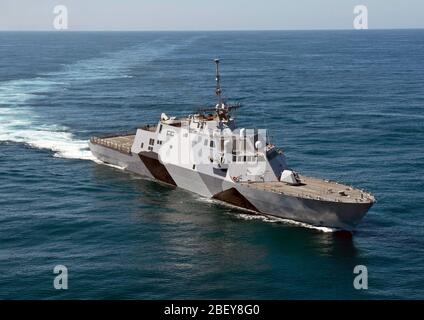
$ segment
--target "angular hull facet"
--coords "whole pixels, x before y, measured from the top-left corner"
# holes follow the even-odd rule
[[[102,162],[118,166],[126,170],[170,185],[177,186],[202,196],[215,199],[252,212],[300,222],[319,227],[325,227],[351,231],[355,228],[374,202],[353,203],[329,201],[303,198],[251,187],[247,184],[232,182],[219,177],[208,175],[175,165],[162,163],[154,152],[141,154],[125,153],[94,143],[90,143],[90,148],[94,156]]]

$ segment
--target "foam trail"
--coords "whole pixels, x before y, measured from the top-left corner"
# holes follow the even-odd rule
[[[53,79],[43,79],[38,77],[33,79],[27,79],[10,81],[1,83],[0,88],[0,141],[10,141],[20,143],[24,143],[32,147],[42,149],[47,149],[54,152],[54,156],[58,157],[78,159],[90,159],[93,157],[88,149],[87,141],[79,140],[74,139],[71,133],[66,128],[53,125],[37,125],[38,117],[27,105],[28,100],[36,98],[44,93],[51,91],[59,83]]]
[[[272,223],[281,223],[289,225],[298,226],[311,229],[317,230],[321,232],[328,233],[333,233],[339,231],[339,229],[327,227],[320,227],[301,222],[296,221],[288,219],[281,218],[273,216],[252,213],[248,214],[249,213],[240,213],[235,215],[236,217],[245,220],[259,220],[263,222]],[[209,203],[215,203],[221,205],[238,210],[243,210],[242,208],[220,201],[216,200],[212,198],[207,198],[199,196],[195,196],[196,200],[199,201]]]
[[[33,122],[34,116],[29,108],[15,108],[15,109],[0,107],[0,141],[9,141],[26,144],[34,148],[50,150],[54,152],[54,156],[63,158],[76,159],[93,160],[94,158],[90,151],[86,140],[82,140],[74,139],[72,133],[68,132],[67,128],[54,125],[38,125]]]
[[[265,222],[274,223],[283,223],[296,226],[317,230],[326,233],[331,233],[336,232],[339,230],[338,229],[326,227],[322,227],[314,226],[309,224],[287,219],[275,217],[261,215],[249,214],[238,214],[237,217],[246,220],[260,220]]]
[[[122,50],[106,54],[102,57],[84,60],[68,65],[64,65],[60,71],[52,72],[30,79],[23,79],[0,82],[0,141],[8,141],[26,144],[34,148],[45,149],[53,151],[55,157],[75,159],[95,160],[89,149],[87,140],[78,140],[70,133],[68,128],[55,125],[40,124],[41,119],[30,106],[31,100],[37,99],[48,93],[82,83],[88,83],[103,80],[125,78],[131,77],[129,73],[132,67],[148,62],[177,48],[182,45],[169,45],[160,39],[149,43],[145,43]],[[187,45],[197,39],[188,39],[183,45]]]
[[[104,162],[96,158],[91,159],[98,164],[100,164],[114,168],[120,170],[126,170],[126,167],[123,167],[116,165]]]

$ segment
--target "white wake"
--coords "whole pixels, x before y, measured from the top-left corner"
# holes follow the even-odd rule
[[[338,229],[326,227],[320,227],[301,222],[296,221],[288,219],[280,218],[272,216],[259,215],[249,214],[238,214],[237,217],[246,220],[259,220],[264,222],[273,223],[282,223],[295,226],[303,227],[305,228],[317,230],[326,233],[333,233],[339,231]]]
[[[40,75],[31,79],[22,79],[0,82],[0,142],[8,141],[25,144],[35,148],[44,149],[53,151],[55,157],[75,159],[95,160],[88,147],[88,140],[76,139],[68,128],[54,124],[46,124],[41,117],[31,105],[33,101],[49,93],[78,84],[95,82],[100,80],[126,78],[130,77],[129,73],[133,67],[146,63],[179,47],[179,45],[168,45],[166,41],[154,40],[156,41],[141,44],[122,50],[106,54],[102,57],[83,60],[67,65],[62,66],[61,70]],[[187,45],[196,39],[191,39],[181,45]]]
[[[69,132],[66,127],[61,127],[54,125],[35,125],[29,120],[22,120],[14,117],[19,115],[31,117],[31,111],[23,109],[15,110],[12,113],[10,110],[0,107],[0,141],[8,141],[22,143],[34,148],[43,149],[53,151],[55,157],[74,159],[95,160],[88,146],[88,141],[75,139],[72,133]]]
[[[52,82],[38,79],[31,80],[20,80],[1,83],[0,90],[0,141],[7,141],[26,144],[31,147],[53,151],[55,157],[75,159],[93,160],[94,158],[89,150],[87,141],[75,139],[73,135],[66,127],[55,125],[39,124],[40,120],[38,115],[29,107],[26,105],[27,101],[35,96],[50,89]]]
[[[278,217],[260,214],[250,213],[238,213],[234,215],[234,212],[230,212],[231,215],[243,220],[257,220],[262,222],[271,223],[280,223],[293,226],[297,226],[316,230],[325,233],[333,233],[339,231],[339,229],[327,227],[321,227],[289,219],[280,218]],[[239,211],[242,210],[248,212],[248,211],[241,208],[222,201],[217,200],[212,198],[208,198],[196,195],[195,196],[196,201],[204,202],[208,203],[217,204],[227,207],[232,208]]]

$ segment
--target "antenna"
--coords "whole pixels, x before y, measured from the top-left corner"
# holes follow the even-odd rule
[[[216,90],[215,92],[218,97],[218,106],[221,107],[222,105],[222,92],[220,82],[220,77],[219,66],[220,60],[218,59],[214,59],[214,61],[216,65]]]

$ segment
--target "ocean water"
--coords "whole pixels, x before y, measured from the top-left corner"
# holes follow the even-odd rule
[[[424,30],[382,31],[198,32],[24,33],[2,32],[0,38],[0,299],[166,299],[171,298],[346,299],[424,299]],[[86,145],[90,135],[130,130],[144,123],[156,122],[161,112],[173,115],[184,115],[205,104],[214,104],[214,65],[211,60],[221,57],[224,95],[245,105],[237,113],[239,126],[269,128],[273,142],[284,149],[290,165],[301,173],[338,180],[373,192],[378,201],[351,237],[272,220],[253,217],[182,190],[170,188],[95,162]],[[67,266],[69,275],[69,290],[55,290],[53,268],[59,264]],[[355,290],[353,269],[357,264],[368,267],[368,290]]]

